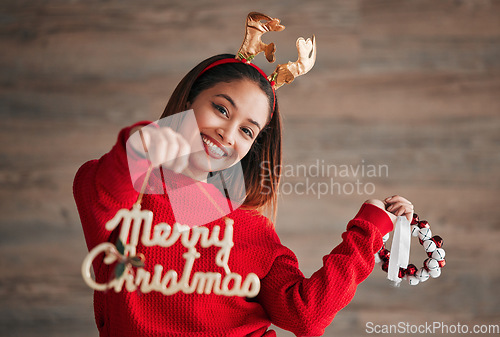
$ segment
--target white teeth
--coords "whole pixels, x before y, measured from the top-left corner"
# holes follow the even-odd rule
[[[208,138],[204,137],[202,137],[203,142],[208,145],[208,149],[213,153],[216,155],[220,156],[224,156],[225,154],[218,146],[211,142]]]

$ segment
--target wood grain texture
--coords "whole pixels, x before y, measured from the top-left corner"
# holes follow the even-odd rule
[[[284,164],[295,166],[322,162],[326,165],[387,165],[389,175],[373,177],[306,176],[298,174],[283,178],[283,187],[293,188],[305,183],[340,182],[344,187],[357,181],[375,186],[374,194],[334,193],[322,195],[281,192],[277,226],[282,242],[296,252],[305,275],[310,275],[321,266],[321,258],[340,242],[340,233],[365,199],[399,193],[411,199],[420,214],[432,223],[434,231],[445,239],[447,264],[441,278],[413,288],[404,285],[399,289],[391,288],[378,267],[360,287],[352,303],[338,315],[324,336],[365,336],[365,324],[420,323],[438,321],[467,324],[500,324],[500,273],[495,267],[500,256],[500,212],[498,191],[500,187],[500,2],[493,0],[432,1],[358,0],[268,2],[177,1],[110,1],[3,0],[0,9],[0,143],[0,213],[0,335],[5,336],[74,336],[97,336],[92,309],[92,291],[85,286],[78,272],[86,250],[71,190],[73,176],[81,164],[110,150],[120,129],[138,120],[154,120],[161,114],[169,96],[181,77],[201,60],[215,54],[235,51],[241,43],[245,14],[256,9],[281,19],[287,30],[269,37],[278,44],[277,63],[296,59],[295,38],[315,34],[318,45],[318,61],[311,73],[277,92],[284,121]],[[275,67],[259,56],[256,62],[269,73]],[[420,249],[414,249],[414,261],[423,260]],[[278,328],[278,336],[292,336]]]

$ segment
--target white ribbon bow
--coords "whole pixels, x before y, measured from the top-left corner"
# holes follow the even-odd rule
[[[394,234],[391,247],[391,253],[388,268],[388,279],[394,282],[394,286],[398,286],[403,279],[398,277],[400,268],[407,268],[409,260],[409,256],[411,240],[411,232],[409,220],[404,216],[398,216],[395,226]]]

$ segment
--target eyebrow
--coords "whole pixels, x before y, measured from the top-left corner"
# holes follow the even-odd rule
[[[225,94],[217,94],[216,97],[222,97],[226,99],[236,110],[237,108],[237,107],[233,99],[229,96]],[[262,128],[258,122],[250,118],[246,119],[251,123],[258,127],[260,131]]]
[[[225,94],[218,94],[214,96],[218,97],[222,97],[226,99],[226,100],[230,102],[231,105],[233,105],[233,107],[237,109],[237,107],[235,103],[231,97]]]

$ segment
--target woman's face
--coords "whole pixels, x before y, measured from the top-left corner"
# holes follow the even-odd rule
[[[200,132],[204,151],[194,153],[189,157],[190,169],[194,174],[205,178],[209,172],[225,169],[240,161],[248,152],[257,136],[266,123],[269,113],[269,104],[267,96],[256,83],[248,80],[238,80],[228,83],[220,83],[198,94],[194,101],[188,104],[187,109],[193,109]]]

